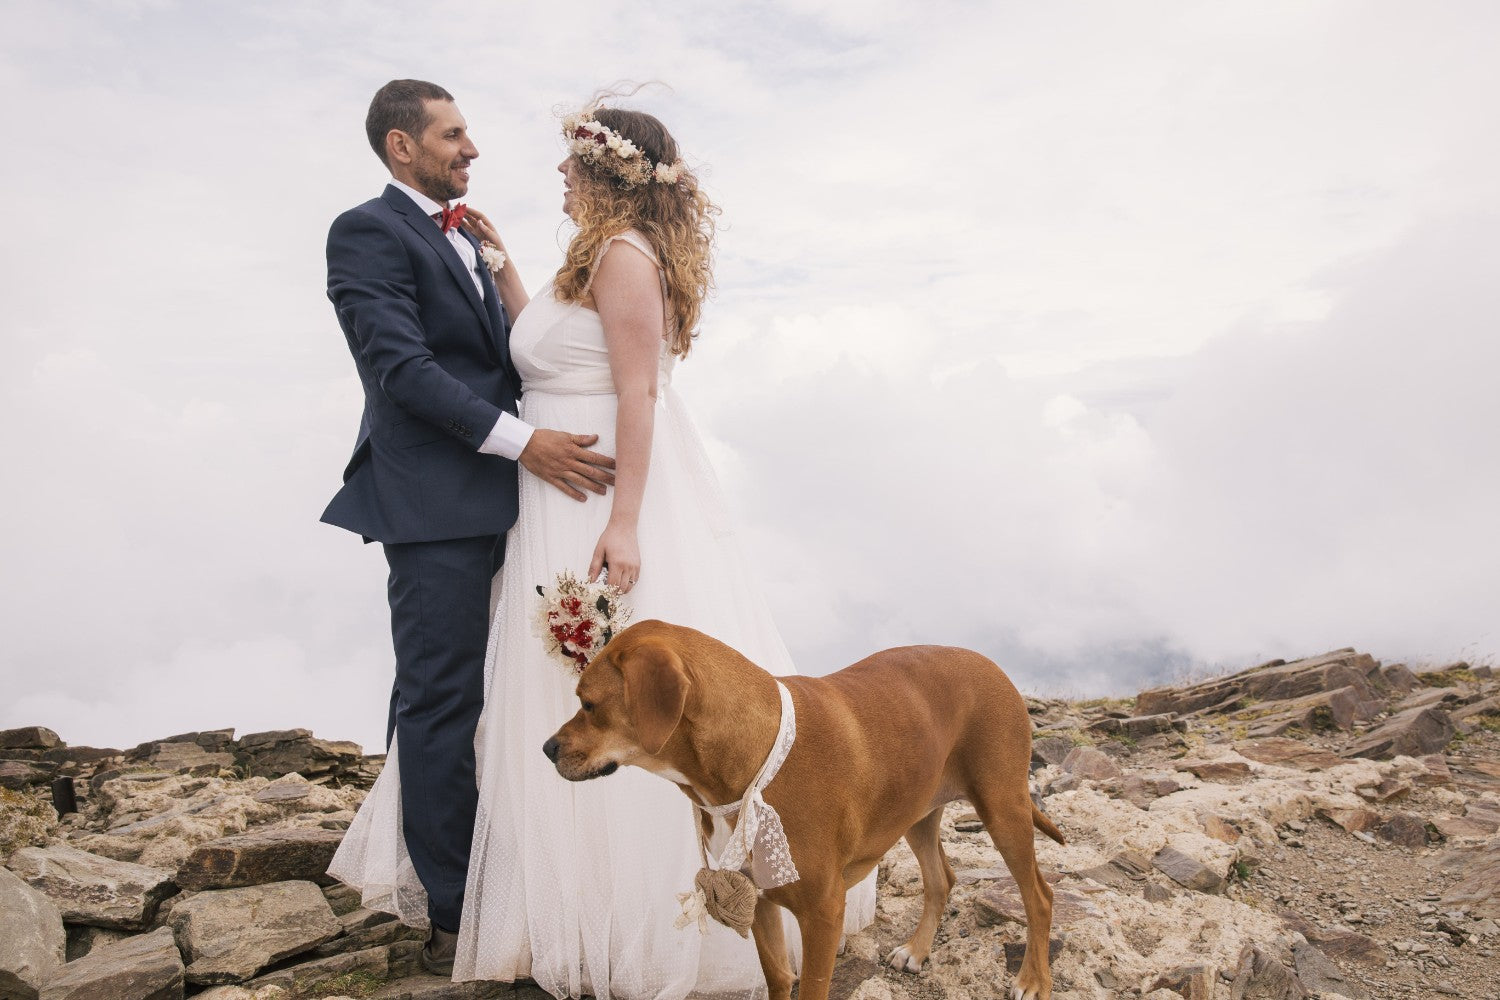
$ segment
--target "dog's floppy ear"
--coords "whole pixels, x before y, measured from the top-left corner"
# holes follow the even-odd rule
[[[616,661],[624,679],[624,697],[625,709],[639,737],[641,748],[648,754],[654,755],[660,751],[680,721],[685,707],[689,682],[680,658],[662,642],[641,641]]]

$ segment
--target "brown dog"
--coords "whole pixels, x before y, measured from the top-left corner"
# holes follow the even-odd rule
[[[885,650],[827,677],[786,677],[796,712],[796,744],[763,795],[780,816],[800,880],[761,893],[752,930],[772,1000],[788,1000],[793,982],[777,906],[788,908],[799,920],[803,941],[801,1000],[826,1000],[842,931],[846,891],[865,877],[904,834],[917,859],[924,884],[924,910],[915,932],[888,958],[891,966],[917,972],[928,957],[943,909],[956,879],[938,839],[943,805],[963,797],[971,801],[1020,889],[1028,925],[1027,949],[1011,997],[1044,1000],[1052,995],[1048,952],[1053,894],[1035,864],[1033,827],[1062,843],[1061,833],[1032,805],[1028,785],[1032,725],[1022,698],[998,666],[975,652],[955,648],[924,646]],[[745,794],[775,742],[781,709],[776,679],[728,646],[698,631],[657,621],[643,621],[616,636],[582,674],[577,690],[582,708],[543,748],[562,776],[574,781],[602,777],[629,763],[669,778],[701,805],[732,803]]]

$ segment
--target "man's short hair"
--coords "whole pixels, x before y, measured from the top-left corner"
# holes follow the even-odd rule
[[[377,91],[370,105],[366,120],[367,137],[376,155],[389,167],[386,149],[386,137],[391,130],[399,130],[418,140],[431,119],[426,110],[426,102],[433,100],[454,101],[453,96],[445,89],[435,84],[421,80],[401,79],[390,81]]]

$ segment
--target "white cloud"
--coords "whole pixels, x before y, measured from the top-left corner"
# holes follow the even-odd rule
[[[393,75],[437,78],[457,94],[482,149],[472,200],[502,221],[516,262],[533,287],[551,270],[558,240],[559,151],[551,109],[615,80],[665,78],[674,89],[639,98],[671,124],[726,209],[716,302],[680,384],[698,412],[803,668],[824,671],[885,643],[924,640],[981,644],[1036,683],[1074,690],[1126,690],[1154,670],[1354,643],[1381,655],[1493,655],[1495,527],[1483,501],[1496,484],[1492,273],[1500,136],[1486,102],[1500,81],[1486,44],[1498,16],[1489,5],[1353,8],[1338,3],[1139,7],[799,2],[771,4],[363,5],[9,4],[0,52],[17,151],[0,166],[8,222],[0,268],[8,277],[0,433],[12,474],[5,509],[0,725],[53,724],[68,740],[129,743],[200,725],[298,726],[378,744],[390,661],[380,552],[315,522],[351,447],[360,394],[322,289],[326,223],[383,182],[360,128],[369,93]],[[255,664],[266,684],[250,698],[224,703]]]

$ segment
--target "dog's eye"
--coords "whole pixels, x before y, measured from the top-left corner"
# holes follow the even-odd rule
[[[584,700],[581,704],[582,710],[586,713],[592,713],[594,709],[594,703]]]

